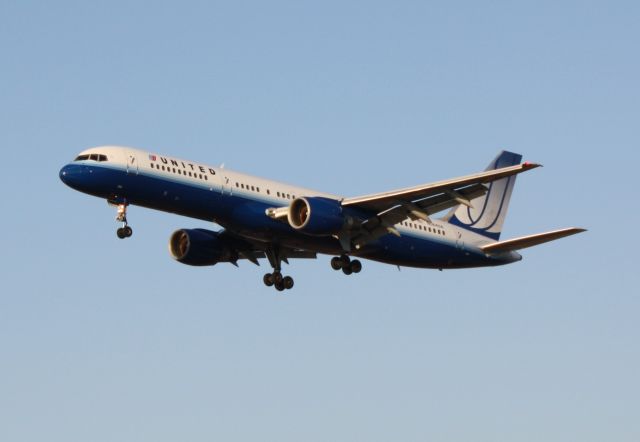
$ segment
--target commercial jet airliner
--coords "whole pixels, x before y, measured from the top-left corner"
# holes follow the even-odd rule
[[[243,258],[259,266],[259,259],[266,258],[274,271],[263,276],[263,283],[280,291],[293,288],[294,278],[282,275],[282,263],[297,258],[316,258],[318,254],[333,255],[330,267],[347,275],[361,272],[361,258],[401,266],[437,269],[452,269],[504,265],[521,260],[518,250],[582,232],[580,228],[569,228],[501,241],[500,236],[517,174],[541,166],[530,162],[521,163],[521,155],[504,151],[495,158],[484,172],[392,191],[355,197],[338,196],[255,177],[226,169],[126,147],[104,146],[85,150],[60,170],[60,179],[73,189],[104,199],[117,208],[118,238],[127,238],[133,234],[127,219],[128,205],[134,205],[178,214],[223,226],[223,230],[181,229],[174,232],[169,239],[169,252],[177,262],[194,266],[211,266],[221,262],[236,264]],[[432,216],[448,209],[448,213],[438,218]]]

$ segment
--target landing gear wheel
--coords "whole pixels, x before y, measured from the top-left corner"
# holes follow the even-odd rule
[[[293,288],[294,284],[293,278],[289,276],[283,276],[281,272],[281,262],[283,261],[287,262],[281,254],[281,250],[277,244],[275,244],[265,250],[265,253],[274,272],[263,275],[263,281],[265,285],[274,287],[278,291],[284,291]]]
[[[353,271],[350,266],[345,266],[347,267],[343,267],[342,270],[345,275],[350,275],[354,272]]]
[[[339,257],[333,257],[331,260],[331,265],[332,269],[337,271],[341,269],[342,269],[343,265],[342,259]]]
[[[362,269],[362,265],[360,261],[358,260],[353,260],[350,264],[350,268],[353,273],[359,273]]]
[[[131,237],[133,232],[132,228],[128,226],[126,217],[128,204],[127,202],[117,204],[117,213],[116,221],[121,222],[123,227],[118,228],[116,232],[118,237],[118,238],[122,239],[126,238]],[[109,204],[116,204],[116,203],[109,200]]]

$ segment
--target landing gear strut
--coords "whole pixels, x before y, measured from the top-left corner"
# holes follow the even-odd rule
[[[118,228],[116,233],[117,233],[118,238],[122,239],[126,238],[131,237],[133,232],[132,228],[128,225],[126,215],[128,203],[122,203],[117,205],[117,214],[116,221],[123,223],[122,227]]]
[[[345,275],[350,275],[353,273],[359,273],[362,269],[362,263],[358,260],[351,260],[349,256],[344,254],[339,257],[333,257],[331,260],[331,266],[335,271],[342,270]]]
[[[266,250],[266,254],[270,263],[274,269],[274,273],[266,273],[263,277],[263,281],[266,286],[269,287],[273,286],[278,291],[290,290],[294,285],[294,281],[292,277],[288,276],[283,276],[281,272],[281,258],[277,248]]]

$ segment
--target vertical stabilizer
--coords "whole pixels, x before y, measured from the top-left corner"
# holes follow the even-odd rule
[[[461,205],[454,207],[445,218],[450,223],[498,241],[507,212],[516,177],[515,175],[493,182],[488,185],[488,192],[482,197],[472,200],[472,207]],[[506,151],[502,151],[492,162],[486,170],[492,170],[520,164],[522,155]]]

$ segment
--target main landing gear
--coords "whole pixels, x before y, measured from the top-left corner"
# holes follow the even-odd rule
[[[263,281],[265,285],[269,287],[273,286],[279,291],[287,290],[293,288],[294,284],[293,278],[289,276],[283,276],[280,271],[275,271],[272,273],[266,273],[263,277]]]
[[[335,271],[342,270],[345,275],[350,275],[353,273],[359,273],[362,269],[362,263],[358,260],[351,260],[349,256],[344,254],[339,257],[333,257],[331,260],[331,266]]]
[[[292,277],[288,276],[283,276],[281,272],[281,262],[283,260],[277,247],[274,247],[267,250],[266,253],[268,259],[271,265],[274,269],[273,273],[266,273],[263,277],[263,281],[266,286],[269,287],[273,286],[278,291],[290,290],[294,285],[294,281]]]
[[[123,239],[131,237],[133,232],[132,228],[128,225],[126,216],[127,208],[128,204],[122,203],[123,204],[118,204],[117,209],[117,214],[116,221],[123,223],[122,227],[118,228],[116,233],[117,233],[118,238]]]

